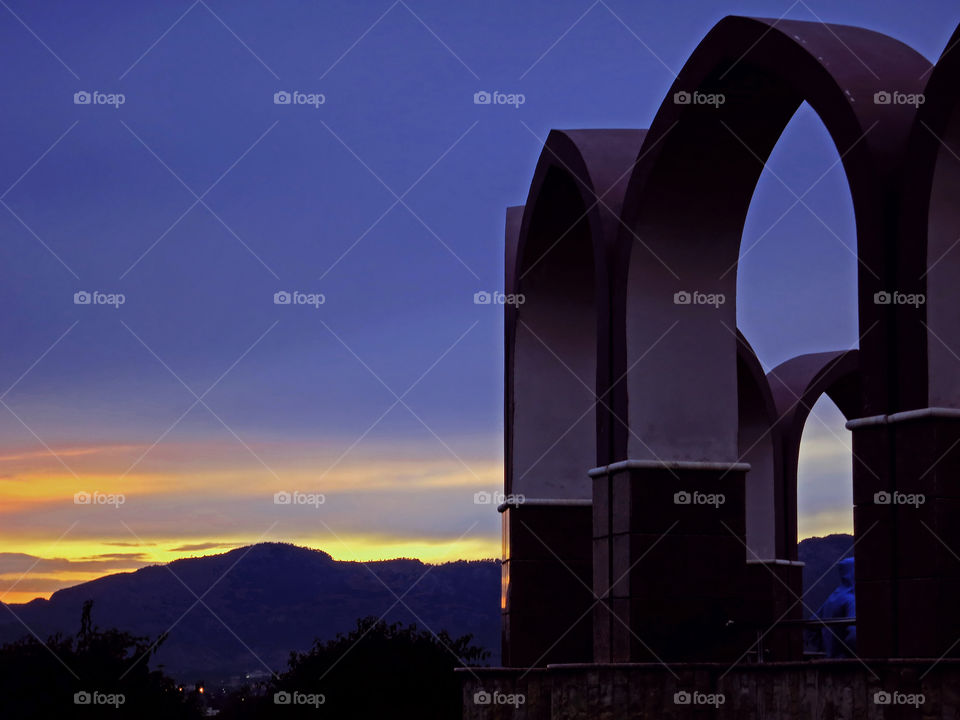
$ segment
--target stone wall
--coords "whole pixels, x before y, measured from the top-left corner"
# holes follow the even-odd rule
[[[733,666],[721,663],[675,664],[668,667],[652,664],[622,664],[560,665],[534,670],[494,668],[460,672],[463,682],[464,720],[623,720],[632,719],[681,720],[705,718],[803,720],[920,718],[924,720],[960,718],[960,660],[832,660]]]

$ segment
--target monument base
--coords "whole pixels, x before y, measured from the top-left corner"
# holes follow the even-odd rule
[[[674,720],[693,720],[706,717],[734,720],[836,718],[860,718],[872,720],[895,717],[951,718],[960,716],[960,661],[929,659],[915,660],[824,660],[801,662],[734,665],[726,663],[654,664],[601,664],[555,665],[536,670],[497,668],[461,668],[464,720],[617,720],[624,718],[670,718]]]

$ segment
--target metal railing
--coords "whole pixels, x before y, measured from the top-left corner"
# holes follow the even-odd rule
[[[848,627],[856,624],[856,617],[822,619],[816,618],[781,620],[774,626],[798,626],[807,631],[818,630],[824,627]],[[769,630],[757,630],[757,641],[751,653],[755,662],[764,663],[764,638]],[[804,649],[803,654],[804,659],[811,659],[827,657],[825,652]],[[803,642],[806,648],[806,632]]]

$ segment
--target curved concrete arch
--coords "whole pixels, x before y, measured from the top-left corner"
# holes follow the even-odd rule
[[[641,130],[554,130],[549,134],[537,166],[519,227],[515,257],[508,267],[507,287],[524,298],[522,304],[508,308],[507,339],[507,377],[512,379],[506,422],[513,464],[508,470],[508,491],[532,497],[565,499],[590,498],[592,486],[586,471],[609,456],[610,414],[597,411],[596,388],[609,385],[609,257],[620,219],[623,194],[645,133]]]
[[[901,186],[896,272],[885,308],[895,321],[896,335],[890,345],[896,371],[896,402],[886,414],[872,413],[851,423],[857,460],[855,471],[855,528],[873,528],[866,540],[858,544],[857,594],[871,604],[858,603],[858,611],[877,618],[869,644],[862,649],[871,656],[958,656],[960,650],[947,639],[960,633],[953,608],[960,604],[960,586],[955,582],[957,518],[960,514],[960,492],[956,480],[960,459],[960,299],[956,279],[960,273],[960,202],[960,37],[958,26],[931,72],[912,128]],[[880,502],[885,493],[891,497],[923,497],[923,505],[911,514]],[[864,565],[859,556],[862,547],[869,553],[870,565]]]
[[[960,351],[960,297],[955,279],[960,275],[960,251],[955,244],[960,234],[960,56],[956,46],[960,43],[959,25],[930,74],[911,134],[903,180],[900,240],[897,246],[897,274],[893,289],[904,297],[924,295],[925,303],[893,302],[889,310],[896,315],[897,339],[896,343],[899,393],[893,412],[929,407],[960,408],[960,364],[955,357]]]
[[[609,378],[609,256],[619,223],[624,190],[645,133],[641,130],[551,131],[542,150],[525,206],[509,212],[505,289],[524,302],[506,306],[506,492],[524,496],[524,501],[503,504],[504,552],[502,568],[503,647],[505,661],[514,664],[586,661],[592,657],[594,599],[588,589],[593,579],[593,482],[586,471],[608,457],[610,415],[595,389]]]
[[[763,165],[798,106],[806,100],[818,114],[838,148],[849,184],[856,218],[861,333],[868,407],[880,411],[888,407],[888,350],[890,318],[872,300],[875,293],[887,288],[895,230],[889,221],[896,182],[915,108],[875,102],[877,92],[919,93],[929,62],[898,40],[865,29],[822,23],[728,17],[719,22],[691,55],[658,112],[647,136],[624,202],[624,221],[629,230],[620,232],[614,266],[623,270],[613,278],[615,326],[626,328],[623,337],[615,336],[613,376],[628,372],[625,401],[618,387],[617,407],[626,402],[630,427],[644,442],[619,432],[614,442],[617,457],[687,461],[731,461],[737,456],[737,394],[735,381],[736,271],[743,224]]]
[[[781,447],[783,502],[780,506],[783,514],[778,524],[780,531],[777,547],[784,547],[786,559],[797,560],[797,477],[800,447],[804,428],[810,411],[824,393],[833,401],[847,420],[859,417],[862,412],[862,381],[860,369],[860,353],[856,350],[806,354],[790,359],[771,370],[767,376],[776,408],[776,438]]]

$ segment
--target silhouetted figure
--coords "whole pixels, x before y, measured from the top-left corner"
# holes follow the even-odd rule
[[[854,558],[845,558],[837,564],[841,582],[833,591],[817,612],[817,616],[824,620],[844,618],[855,618],[856,614]],[[821,634],[823,649],[828,658],[841,658],[852,657],[856,649],[856,625],[833,625],[831,626],[821,626]]]
[[[92,621],[91,616],[93,604],[93,600],[87,598],[82,605],[81,626],[78,636],[81,640],[88,640],[93,631]]]

